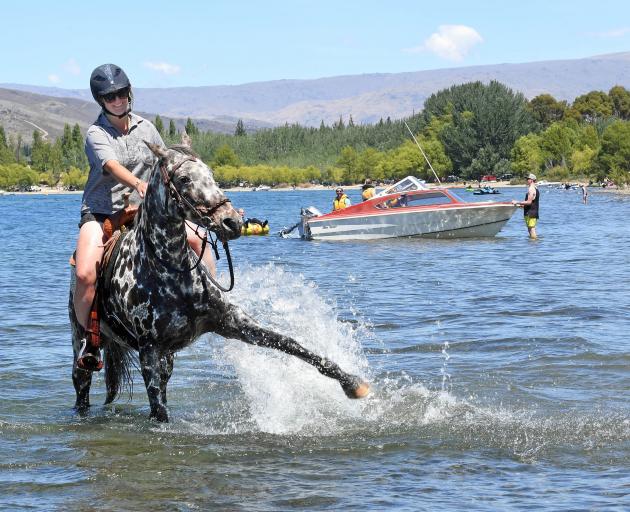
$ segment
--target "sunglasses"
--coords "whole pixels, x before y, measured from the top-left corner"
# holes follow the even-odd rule
[[[117,98],[124,99],[128,99],[129,95],[129,88],[125,88],[114,92],[108,93],[100,97],[106,102],[109,103],[113,102]]]

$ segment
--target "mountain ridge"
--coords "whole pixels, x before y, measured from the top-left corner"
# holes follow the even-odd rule
[[[249,129],[293,123],[317,127],[322,121],[329,125],[341,118],[348,120],[351,115],[356,124],[377,122],[388,117],[395,119],[409,116],[421,110],[426,98],[442,89],[466,82],[496,80],[529,98],[548,92],[559,100],[573,101],[577,96],[595,90],[607,91],[616,84],[630,89],[630,51],[585,58],[517,63],[508,63],[394,73],[368,73],[357,75],[343,75],[313,79],[283,79],[234,85],[194,86],[171,88],[135,88],[135,108],[140,112],[158,113],[164,118],[184,119],[190,117],[203,129],[212,129],[228,133],[233,131],[236,121],[241,118]],[[42,105],[44,115],[60,114],[52,107],[66,99],[84,102],[92,106],[91,112],[97,113],[98,109],[93,100],[89,89],[65,89],[17,84],[0,84],[0,88],[5,88],[47,96],[50,104]],[[67,107],[70,114],[77,115],[90,108],[71,103]],[[0,123],[3,122],[2,110],[8,108],[0,94]],[[35,119],[28,120],[38,125]]]

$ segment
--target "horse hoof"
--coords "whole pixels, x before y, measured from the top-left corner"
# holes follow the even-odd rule
[[[352,377],[349,381],[342,385],[344,391],[347,397],[351,399],[360,399],[365,397],[369,394],[370,390],[370,385],[356,377]]]
[[[152,412],[150,416],[150,419],[154,420],[161,423],[167,423],[169,422],[168,413],[164,410],[157,410],[159,411]]]
[[[75,413],[80,417],[86,417],[89,413],[90,407],[89,403],[83,403],[79,404],[75,404],[74,408],[73,408]]]

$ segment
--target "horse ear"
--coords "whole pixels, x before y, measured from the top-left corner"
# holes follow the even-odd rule
[[[167,158],[168,156],[168,152],[163,148],[161,146],[144,141],[145,143],[152,152],[159,158]]]
[[[191,148],[192,141],[190,137],[184,129],[181,134],[181,144],[188,147],[189,148]]]

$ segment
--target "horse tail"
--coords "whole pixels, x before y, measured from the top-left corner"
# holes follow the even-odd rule
[[[105,375],[105,381],[107,394],[105,404],[108,404],[114,401],[124,389],[127,389],[131,398],[133,390],[133,382],[131,368],[133,364],[133,359],[130,347],[111,341],[104,347]]]

